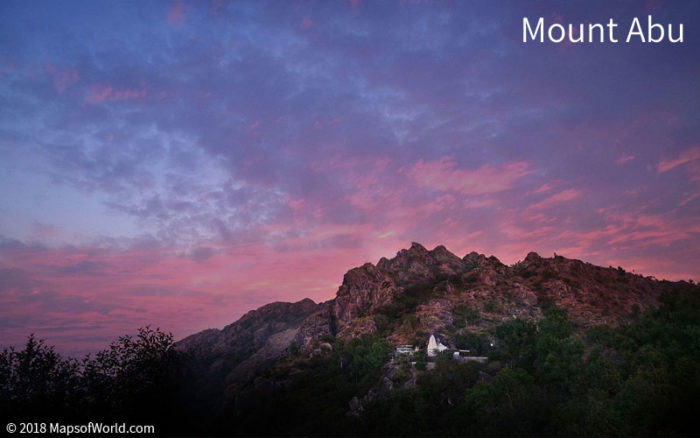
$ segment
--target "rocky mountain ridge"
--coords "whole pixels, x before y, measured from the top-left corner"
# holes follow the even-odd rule
[[[441,245],[430,251],[416,242],[408,249],[401,249],[393,259],[381,258],[377,264],[367,263],[346,273],[334,299],[318,304],[309,299],[293,303],[272,303],[250,312],[222,330],[210,329],[185,338],[176,344],[176,348],[210,358],[210,372],[224,373],[229,383],[255,376],[255,371],[291,349],[312,351],[327,338],[348,339],[368,334],[379,334],[391,344],[423,344],[428,333],[439,333],[447,338],[465,332],[484,333],[512,318],[539,320],[545,308],[554,305],[565,309],[574,323],[582,327],[597,325],[613,326],[628,321],[633,315],[658,304],[659,295],[673,288],[673,283],[629,273],[620,268],[605,268],[559,256],[544,258],[532,252],[514,266],[507,266],[497,259],[473,252],[459,258]]]

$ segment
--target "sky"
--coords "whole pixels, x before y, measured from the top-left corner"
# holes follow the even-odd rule
[[[546,257],[556,254],[672,280],[700,278],[700,2],[694,1],[299,1],[7,1],[0,2],[0,346],[20,345],[32,332],[66,354],[79,355],[106,347],[111,340],[149,324],[182,337],[210,327],[224,327],[248,311],[273,301],[326,300],[333,298],[346,271],[419,242],[430,248],[442,244],[460,257],[475,250],[512,265],[533,250]],[[684,43],[522,43],[522,17],[556,24],[618,21],[621,38],[634,17],[645,23],[648,15],[663,26],[684,24]]]

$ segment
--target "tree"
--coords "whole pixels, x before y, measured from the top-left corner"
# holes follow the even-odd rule
[[[89,409],[99,415],[105,416],[109,419],[151,420],[167,418],[168,409],[174,401],[175,380],[179,371],[177,354],[173,348],[173,337],[171,333],[165,333],[147,326],[139,329],[136,336],[123,336],[111,344],[108,349],[98,352],[94,358],[85,359],[83,375]]]
[[[496,376],[491,384],[478,383],[471,389],[466,392],[465,405],[465,414],[471,421],[475,428],[473,432],[477,435],[498,436],[542,436],[551,416],[550,407],[543,389],[535,383],[535,379],[524,370],[504,368]]]
[[[64,359],[50,347],[32,334],[28,338],[23,350],[17,351],[13,348],[5,349],[0,355],[0,410],[15,419],[24,418],[30,421],[37,421],[53,418],[68,419],[69,409],[75,405],[79,396],[78,390],[78,363],[71,359]]]
[[[537,327],[533,322],[517,319],[508,322],[496,328],[496,335],[500,341],[500,350],[499,352],[512,368],[521,367],[526,369],[530,369],[534,360],[534,347]]]

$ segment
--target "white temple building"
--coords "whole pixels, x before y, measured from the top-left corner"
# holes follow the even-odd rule
[[[429,357],[435,357],[440,353],[448,349],[448,347],[444,345],[437,340],[433,334],[431,334],[429,340],[428,339],[427,353]]]

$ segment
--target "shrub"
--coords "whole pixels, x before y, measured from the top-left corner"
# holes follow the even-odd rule
[[[489,300],[484,303],[484,311],[491,313],[495,313],[501,311],[500,306],[496,300]]]
[[[465,323],[471,325],[478,323],[481,317],[479,310],[475,308],[468,304],[460,304],[454,307],[453,312],[455,319],[456,325],[459,327],[463,327]]]

